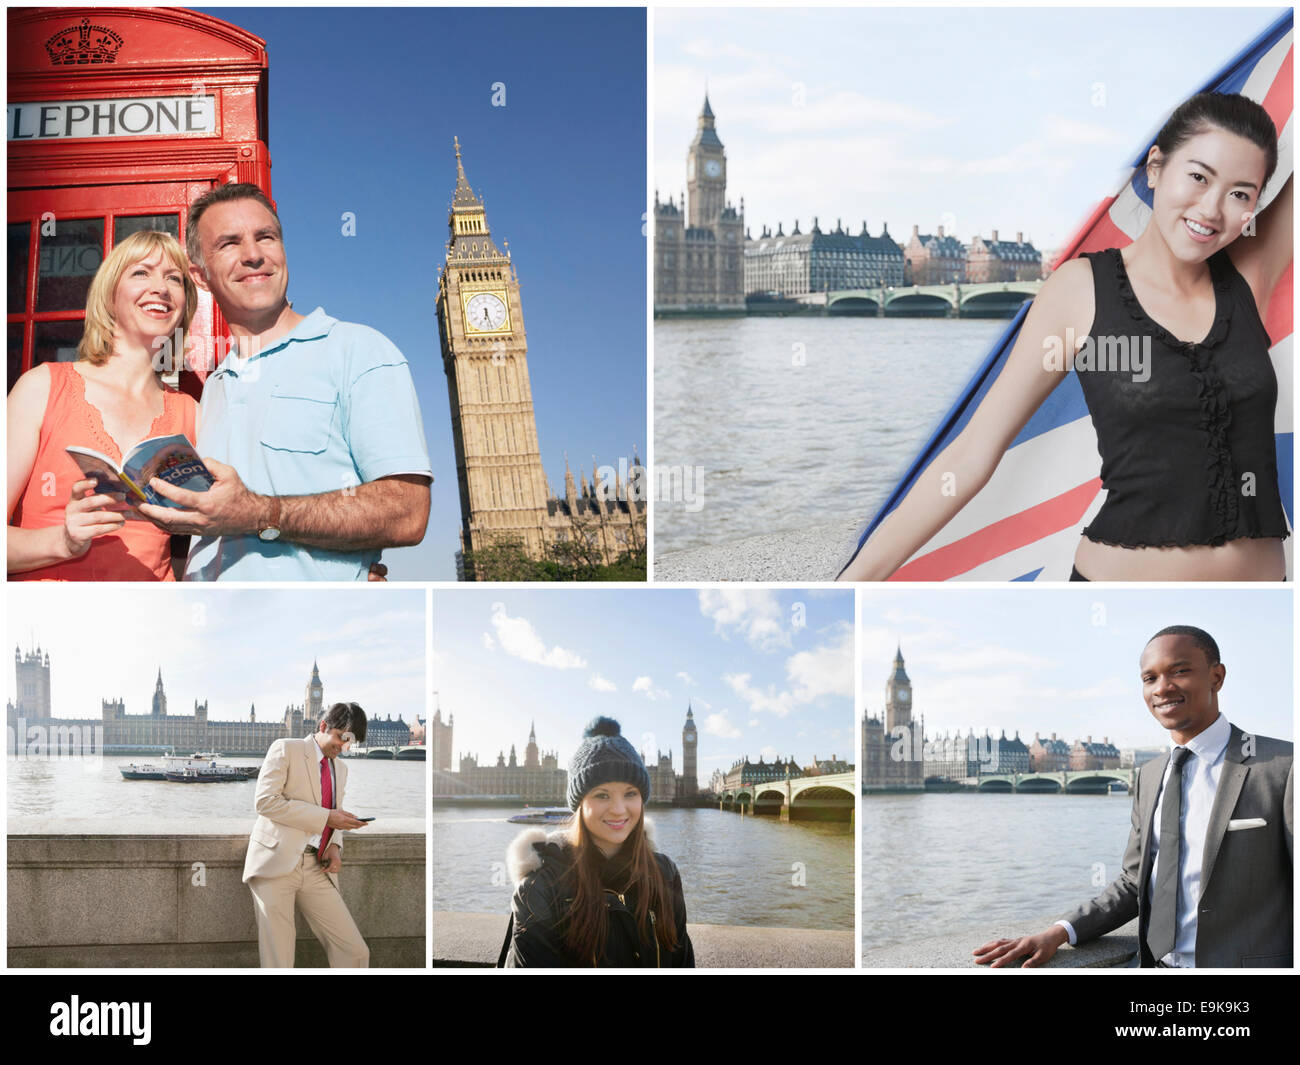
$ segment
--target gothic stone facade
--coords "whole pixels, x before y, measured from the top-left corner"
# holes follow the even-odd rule
[[[325,711],[322,682],[315,662],[304,690],[304,704],[287,706],[280,719],[258,722],[255,707],[251,706],[247,718],[228,720],[210,720],[208,702],[194,701],[192,714],[170,714],[160,669],[148,713],[128,714],[123,698],[102,699],[100,717],[80,719],[55,718],[51,713],[49,656],[38,651],[23,656],[16,649],[15,664],[20,702],[7,704],[7,717],[11,735],[19,735],[19,724],[44,726],[55,739],[49,741],[62,748],[70,744],[59,739],[60,731],[102,729],[103,750],[174,747],[178,752],[211,751],[227,754],[262,755],[277,738],[302,738],[314,732]],[[400,720],[387,723],[387,734],[396,735],[407,727]],[[24,694],[29,686],[35,688],[33,693]]]
[[[913,718],[912,690],[900,649],[896,653],[892,671],[886,683],[885,710],[883,719],[864,714],[863,727],[863,744],[860,774],[862,792],[924,790],[925,778],[923,721]]]
[[[697,132],[687,151],[688,195],[662,203],[656,190],[654,208],[654,314],[744,314],[744,200],[738,209],[726,199],[726,155],[715,128],[715,118],[706,95],[697,123]]]

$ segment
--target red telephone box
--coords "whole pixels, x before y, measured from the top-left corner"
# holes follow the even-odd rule
[[[121,9],[88,7],[9,10],[8,15],[8,388],[26,370],[43,361],[75,359],[90,281],[109,248],[133,231],[146,228],[166,230],[184,243],[188,206],[198,196],[219,183],[250,182],[271,193],[267,124],[268,64],[264,40],[211,16],[174,8]],[[197,339],[226,335],[225,322],[204,292],[190,333]],[[204,369],[181,374],[182,387],[197,395]]]

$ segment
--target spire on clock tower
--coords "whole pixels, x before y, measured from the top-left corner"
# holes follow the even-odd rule
[[[912,702],[911,682],[906,672],[900,644],[893,662],[893,669],[886,683],[886,699],[885,714],[887,731],[899,726],[909,726],[911,722]]]
[[[167,702],[161,675],[161,670],[159,667],[155,689],[152,700],[152,714],[155,716],[166,716],[167,712]]]
[[[495,245],[491,237],[482,198],[475,193],[466,176],[458,138],[454,138],[457,168],[457,179],[448,218],[448,223],[451,236],[447,254],[447,261],[485,263],[508,259]]]
[[[687,170],[689,194],[688,223],[690,227],[709,228],[717,222],[725,209],[726,164],[724,150],[715,128],[715,120],[706,91],[703,106],[697,121],[697,131],[688,151]]]

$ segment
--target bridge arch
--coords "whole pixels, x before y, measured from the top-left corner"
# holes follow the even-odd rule
[[[835,298],[828,296],[827,305],[827,312],[829,316],[861,316],[874,317],[878,315],[880,308],[880,301],[863,295],[854,295]]]
[[[1021,781],[1016,789],[1019,793],[1030,794],[1058,794],[1063,790],[1060,781],[1049,777],[1037,777],[1029,779],[1025,779]]]
[[[1102,794],[1109,790],[1110,783],[1116,781],[1124,784],[1127,790],[1127,779],[1122,775],[1100,771],[1095,771],[1085,775],[1071,776],[1067,782],[1065,790],[1067,794]]]
[[[962,318],[1011,318],[1023,303],[1033,298],[1033,292],[1024,292],[1014,289],[982,291],[963,297],[960,306],[960,313]]]
[[[887,299],[885,306],[885,316],[890,317],[947,317],[953,309],[952,300],[936,292],[908,291],[895,294]]]
[[[789,815],[790,820],[851,821],[856,805],[856,798],[851,788],[835,785],[813,785],[796,791],[791,800]]]

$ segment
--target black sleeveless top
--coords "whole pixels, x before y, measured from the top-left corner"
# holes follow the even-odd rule
[[[1208,335],[1198,343],[1180,341],[1147,315],[1134,294],[1118,248],[1086,254],[1092,265],[1096,310],[1089,342],[1077,353],[1075,366],[1097,435],[1105,500],[1098,515],[1082,532],[1093,541],[1130,548],[1205,545],[1218,546],[1236,538],[1286,538],[1288,531],[1279,493],[1274,422],[1278,386],[1269,355],[1269,341],[1249,286],[1223,250],[1209,258],[1217,311]]]

